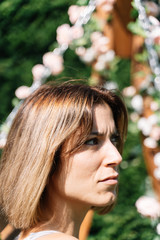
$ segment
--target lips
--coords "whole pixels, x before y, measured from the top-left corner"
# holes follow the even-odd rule
[[[108,177],[101,180],[98,182],[105,182],[111,180],[118,180],[118,174],[116,174],[114,175],[108,176]]]

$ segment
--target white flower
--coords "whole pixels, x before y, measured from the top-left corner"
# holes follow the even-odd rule
[[[136,91],[136,90],[134,86],[130,86],[123,89],[123,95],[127,97],[133,97],[135,95]]]
[[[156,168],[154,171],[154,177],[158,180],[160,180],[160,168]]]
[[[42,79],[44,77],[46,68],[45,67],[45,66],[41,64],[39,64],[35,65],[32,69],[32,72],[34,81],[38,81]]]
[[[92,33],[90,39],[91,37],[91,42],[93,43],[97,41],[99,38],[103,36],[101,32],[95,31],[97,32],[94,32]]]
[[[132,98],[131,103],[132,106],[138,113],[142,113],[143,107],[143,99],[141,95],[136,95]]]
[[[144,2],[144,3],[147,8],[147,11],[149,15],[158,16],[158,15],[160,11],[160,10],[159,6],[155,3],[151,1],[148,1]]]
[[[148,217],[154,218],[158,218],[160,215],[160,203],[155,199],[150,197],[144,196],[141,197],[137,200],[135,206],[136,204],[137,211],[142,215]]]
[[[105,3],[107,1],[105,0],[96,0],[96,5],[98,6]]]
[[[144,117],[141,117],[138,122],[137,126],[139,130],[142,130],[144,125],[146,125],[147,121],[148,120]]]
[[[64,44],[68,44],[68,45],[72,42],[73,38],[71,28],[69,24],[64,24],[60,26],[57,28],[57,41],[60,45]]]
[[[160,152],[159,152],[155,154],[154,159],[154,164],[159,167],[160,167]]]
[[[160,26],[155,27],[149,34],[149,38],[150,37],[154,39],[160,36]]]
[[[80,6],[82,7],[75,5],[73,5],[69,7],[68,12],[70,22],[73,24],[77,21],[81,14],[85,9],[87,7],[83,6]]]
[[[159,106],[157,102],[153,101],[152,101],[150,105],[151,110],[153,111],[157,111],[159,108]]]
[[[85,63],[90,63],[95,59],[96,55],[95,50],[91,47],[89,48],[87,48],[84,55],[82,56],[81,57],[82,61],[87,62]]]
[[[160,127],[158,126],[153,126],[151,131],[150,136],[157,141],[159,141],[160,139]]]
[[[118,89],[118,87],[117,83],[112,81],[109,81],[104,84],[104,88],[108,89],[109,90]]]
[[[157,143],[153,138],[149,137],[145,139],[144,142],[143,142],[146,147],[151,148],[153,149],[157,147]]]
[[[143,117],[139,119],[137,126],[139,130],[141,130],[144,136],[149,136],[152,129],[152,125],[151,124],[148,120],[147,118]]]
[[[101,61],[97,61],[94,65],[95,66],[93,66],[96,71],[103,71],[106,67],[106,66],[105,62]]]
[[[130,114],[130,118],[133,122],[137,122],[139,120],[139,116],[138,113],[134,112]]]
[[[148,17],[151,24],[155,26],[159,26],[160,24],[157,18],[153,17],[154,16],[150,16]]]
[[[107,4],[103,4],[101,7],[102,10],[107,13],[108,12],[112,11],[113,9],[113,5],[109,3],[105,3]]]
[[[27,86],[20,86],[20,87],[16,89],[15,93],[16,97],[20,99],[24,99],[28,97],[29,96],[31,92],[29,87]]]
[[[63,59],[61,55],[54,54],[53,52],[49,52],[43,55],[43,64],[50,69],[50,70],[53,75],[56,75],[62,72],[63,70]]]
[[[158,124],[157,123],[158,119],[157,115],[153,114],[149,116],[148,119],[149,123],[152,125]]]
[[[115,2],[115,0],[106,0],[108,1],[104,0],[96,0],[96,5],[101,7],[102,10],[106,12],[108,12],[112,10],[113,9],[113,5]]]
[[[98,56],[98,61],[104,62],[107,63],[113,61],[113,60],[115,56],[115,52],[113,50],[109,50],[104,54],[102,54]]]
[[[109,45],[108,47],[109,40],[110,39],[102,35],[103,36],[99,37],[95,42],[94,40],[92,46],[98,54],[105,53],[109,50]]]
[[[71,29],[73,39],[77,39],[82,37],[84,33],[84,32],[83,28],[80,26],[72,26]]]
[[[84,55],[86,51],[86,49],[85,48],[81,46],[81,47],[76,48],[76,50],[75,51],[78,56],[84,56]]]
[[[159,236],[160,234],[160,223],[158,223],[156,229],[156,230]]]

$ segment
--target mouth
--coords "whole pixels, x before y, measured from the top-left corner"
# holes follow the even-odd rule
[[[114,185],[118,183],[118,174],[114,175],[113,175],[103,179],[98,182],[103,183]]]

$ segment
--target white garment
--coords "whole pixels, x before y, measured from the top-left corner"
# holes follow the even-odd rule
[[[31,233],[27,236],[29,237],[24,238],[24,240],[34,240],[42,236],[48,235],[54,233],[58,233],[58,231],[50,230],[46,231],[43,231]]]

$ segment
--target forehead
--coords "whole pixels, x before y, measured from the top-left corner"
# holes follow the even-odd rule
[[[104,104],[102,105],[95,105],[93,109],[93,124],[92,131],[97,131],[101,133],[107,133],[114,132],[115,130],[115,123],[113,118],[113,114],[111,109],[108,104]]]

